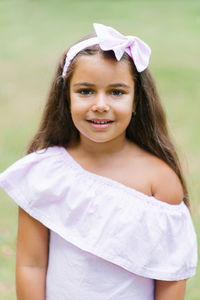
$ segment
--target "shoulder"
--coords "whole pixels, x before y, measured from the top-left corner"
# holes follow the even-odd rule
[[[16,161],[0,174],[0,181],[8,180],[11,182],[21,181],[25,182],[29,181],[33,181],[33,179],[37,179],[37,180],[49,177],[50,176],[55,176],[55,170],[62,166],[63,164],[61,148],[57,147],[50,147],[45,149],[44,149],[28,154]]]
[[[166,163],[160,159],[154,156],[151,156],[149,163],[151,167],[151,183],[152,195],[159,200],[166,202],[170,204],[178,204],[182,202],[184,195],[182,185],[179,178],[173,169]]]
[[[134,185],[136,184],[137,189],[148,195],[152,195],[157,199],[164,202],[171,204],[179,204],[183,199],[184,195],[182,185],[177,175],[173,169],[169,165],[159,158],[136,145],[132,145],[131,150],[129,157],[131,157],[129,164],[130,168],[129,169],[132,175],[130,180],[134,181]]]

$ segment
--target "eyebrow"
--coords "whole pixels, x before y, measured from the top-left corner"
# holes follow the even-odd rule
[[[120,87],[128,89],[132,88],[130,86],[123,83],[113,83],[115,84],[110,84],[109,87]],[[86,82],[79,82],[73,85],[75,87],[82,86],[91,87],[95,86],[94,84]]]

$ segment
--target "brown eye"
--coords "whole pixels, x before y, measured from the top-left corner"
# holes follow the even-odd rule
[[[84,95],[89,95],[93,94],[93,91],[90,89],[80,89],[78,92],[79,94]]]
[[[111,94],[114,96],[120,96],[124,94],[125,93],[121,90],[115,89],[111,91]]]

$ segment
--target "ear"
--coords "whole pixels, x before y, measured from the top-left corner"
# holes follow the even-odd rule
[[[132,110],[132,114],[135,115],[136,113],[136,104],[134,100]]]

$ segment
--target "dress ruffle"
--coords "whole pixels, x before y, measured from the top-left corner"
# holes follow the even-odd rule
[[[18,205],[33,217],[58,234],[67,241],[84,250],[119,266],[137,275],[149,278],[169,281],[185,279],[194,275],[197,263],[197,242],[196,235],[189,211],[183,201],[177,205],[171,205],[144,194],[106,177],[100,176],[84,170],[70,155],[64,148],[55,146],[29,154],[16,162],[0,175],[0,185]]]

